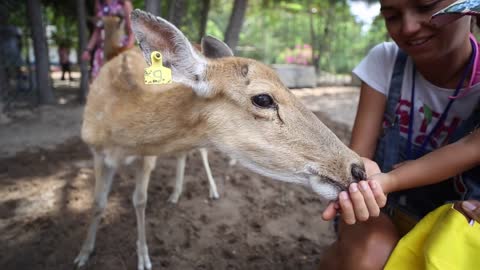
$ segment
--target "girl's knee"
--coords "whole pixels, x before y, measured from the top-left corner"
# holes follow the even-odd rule
[[[398,233],[397,233],[393,224],[389,221],[376,220],[376,221],[364,223],[345,228],[340,238],[338,243],[346,265],[345,269],[383,269],[384,266],[399,239]]]

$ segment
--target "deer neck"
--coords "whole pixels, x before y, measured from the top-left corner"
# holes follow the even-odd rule
[[[148,155],[156,155],[176,153],[207,144],[208,140],[208,122],[205,103],[209,101],[195,95],[191,89],[185,86],[177,84],[173,84],[168,86],[154,87],[147,89],[120,89],[116,86],[99,89],[92,88],[87,106],[84,113],[84,120],[82,130],[82,138],[88,143],[100,148],[120,147],[131,154]]]
[[[203,146],[208,143],[208,135],[209,131],[208,122],[208,113],[206,113],[206,100],[195,95],[190,88],[178,85],[163,93],[156,93],[146,92],[142,99],[142,103],[144,108],[139,114],[145,115],[145,109],[150,117],[147,117],[138,130],[146,143],[142,144],[142,153],[174,153],[192,149],[196,147]]]
[[[121,43],[121,39],[124,34],[124,21],[117,18],[112,17],[110,18],[104,18],[104,57],[106,61],[111,59],[122,51]]]

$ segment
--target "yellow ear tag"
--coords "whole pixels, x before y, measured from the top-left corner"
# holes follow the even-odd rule
[[[153,51],[151,54],[151,67],[145,68],[144,75],[144,80],[145,84],[167,84],[172,82],[172,78],[171,69],[163,66],[161,53],[157,51]]]

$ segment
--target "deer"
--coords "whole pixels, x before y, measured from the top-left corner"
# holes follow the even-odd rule
[[[130,49],[121,45],[122,39],[125,35],[125,19],[121,16],[117,16],[112,15],[108,16],[104,16],[100,19],[103,26],[104,39],[103,50],[104,64],[126,50]],[[181,196],[183,189],[184,176],[187,152],[177,154],[176,172],[174,189],[168,200],[171,204],[176,204]],[[219,198],[216,184],[211,172],[211,170],[208,159],[208,150],[203,147],[197,149],[200,153],[203,165],[206,172],[209,185],[209,198],[215,200]],[[211,42],[217,42],[216,39],[206,38],[204,46],[199,46],[194,43],[194,48],[200,51],[204,51],[202,47],[208,47]],[[210,58],[217,57],[216,55],[211,55],[207,54],[214,51],[211,50],[207,50],[205,56]]]
[[[169,203],[176,204],[181,196],[183,190],[184,174],[187,155],[185,151],[177,154],[177,158],[176,173],[174,189],[168,200]],[[208,151],[206,147],[201,147],[197,149],[200,153],[203,165],[206,172],[209,185],[209,198],[213,200],[219,199],[219,195],[218,190],[213,177],[212,174],[208,159]]]
[[[125,21],[123,17],[110,15],[111,16],[103,16],[101,19],[104,29],[104,44],[103,48],[104,62],[106,62],[112,59],[124,51],[128,49],[122,46],[122,38],[125,34]]]
[[[212,147],[232,157],[248,169],[272,179],[303,185],[326,200],[333,200],[352,183],[365,178],[365,169],[361,158],[349,148],[310,111],[295,96],[280,80],[272,68],[256,60],[233,56],[230,48],[220,41],[214,42],[211,48],[218,57],[209,59],[197,52],[182,32],[166,20],[137,9],[131,13],[133,30],[141,50],[130,50],[122,53],[107,63],[91,86],[84,111],[81,136],[93,153],[95,182],[92,215],[86,238],[74,263],[79,267],[85,265],[94,248],[97,228],[106,205],[108,195],[115,172],[119,167],[136,160],[135,187],[132,198],[137,224],[137,266],[139,270],[152,269],[152,264],[149,256],[145,230],[145,212],[150,175],[156,164],[156,157],[183,152],[200,147]],[[162,52],[164,65],[172,69],[173,83],[161,85],[145,85],[143,76],[144,68],[151,64],[150,55],[154,51]]]

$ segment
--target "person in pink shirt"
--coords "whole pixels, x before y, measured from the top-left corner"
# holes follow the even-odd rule
[[[118,16],[123,21],[125,35],[122,39],[119,45],[124,50],[133,47],[135,40],[131,26],[130,14],[133,8],[132,3],[128,0],[96,0],[95,9],[96,17],[98,21],[88,43],[86,50],[82,54],[82,60],[87,61],[91,61],[92,66],[91,69],[91,79],[96,78],[100,69],[103,65],[105,61],[103,53],[104,41],[103,37],[105,35],[101,18],[104,16]]]

